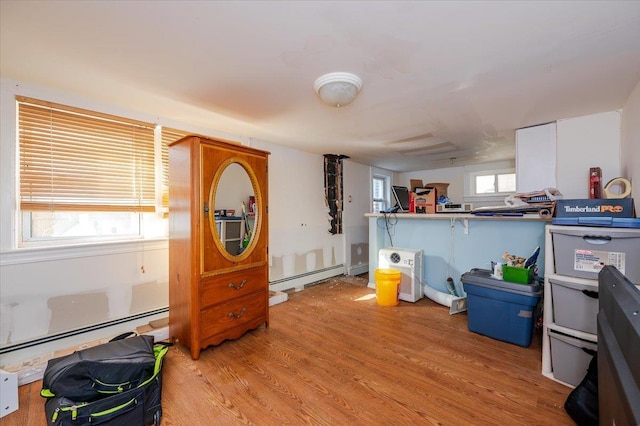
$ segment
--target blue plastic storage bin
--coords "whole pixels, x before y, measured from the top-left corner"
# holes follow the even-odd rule
[[[484,335],[499,340],[525,347],[530,346],[536,319],[536,307],[543,293],[540,283],[526,284],[513,283],[492,278],[491,271],[482,269],[473,269],[460,277],[467,296],[467,304],[468,326],[469,331]]]

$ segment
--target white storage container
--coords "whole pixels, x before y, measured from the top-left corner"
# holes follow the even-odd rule
[[[553,312],[553,322],[557,325],[593,334],[596,334],[597,330],[598,297],[598,288],[595,286],[570,282],[561,280],[556,277],[550,277],[549,281],[551,285]]]
[[[613,265],[631,281],[635,284],[640,284],[640,231],[631,229],[610,228],[584,229],[578,228],[574,229],[551,229],[552,234],[555,265],[555,273],[569,276],[598,280],[598,274],[604,265]]]
[[[551,360],[553,375],[555,379],[559,380],[575,387],[579,384],[586,375],[588,367],[593,355],[597,350],[597,343],[588,341],[558,333],[553,330],[549,330],[550,343],[551,349]]]

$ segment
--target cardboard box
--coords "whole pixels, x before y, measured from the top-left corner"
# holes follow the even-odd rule
[[[437,191],[434,189],[429,190],[425,190],[418,194],[415,194],[414,197],[415,213],[432,214],[436,214],[436,208],[437,200],[436,195]]]
[[[416,192],[416,188],[423,188],[423,183],[421,179],[410,179],[410,191]]]
[[[627,218],[631,218],[635,217],[633,198],[626,198],[624,199],[561,199],[556,202],[555,213],[555,217],[604,217]]]
[[[449,183],[428,183],[423,186],[426,188],[435,188],[437,192],[437,196],[439,197],[441,196],[448,197],[448,189]]]

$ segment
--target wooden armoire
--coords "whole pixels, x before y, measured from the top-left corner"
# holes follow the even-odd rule
[[[187,136],[169,145],[169,328],[171,339],[190,348],[192,359],[198,359],[201,350],[210,345],[216,345],[228,339],[237,339],[250,330],[269,323],[268,253],[268,152],[231,142],[196,136]],[[220,223],[226,219],[242,220],[244,237],[238,250],[229,251],[221,239]],[[218,193],[248,201],[251,196],[251,211],[242,212],[242,202],[221,202]],[[226,178],[232,170],[241,170],[242,177],[230,179]]]

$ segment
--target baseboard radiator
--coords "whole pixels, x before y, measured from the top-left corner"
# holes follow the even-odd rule
[[[136,328],[167,316],[169,311],[168,306],[150,311],[92,325],[46,336],[14,344],[6,345],[0,349],[0,366],[4,369],[18,374],[18,384],[21,385],[41,379],[48,360],[55,357],[61,351],[79,348],[91,342],[108,339],[119,334],[136,330]]]
[[[310,272],[276,280],[270,282],[270,290],[275,291],[283,291],[293,289],[301,289],[307,285],[316,283],[337,276],[344,275],[345,271],[344,263],[327,268],[325,268]]]

